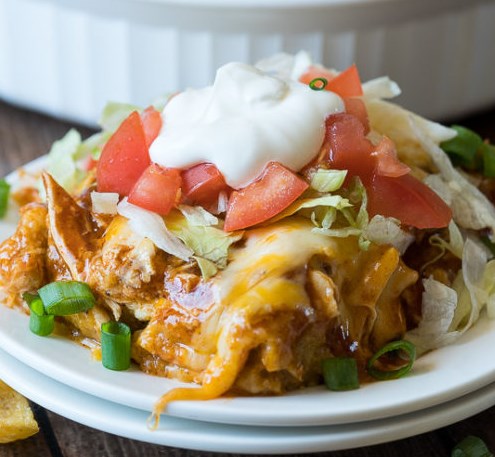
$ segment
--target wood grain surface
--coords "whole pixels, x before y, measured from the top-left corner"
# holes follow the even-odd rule
[[[16,443],[0,445],[0,457],[160,457],[209,457],[227,455],[207,452],[191,451],[168,447],[148,444],[119,437],[89,428],[50,412],[37,405],[32,405],[41,430],[36,436]],[[449,457],[454,445],[468,435],[476,435],[484,440],[492,451],[495,451],[495,408],[490,408],[484,412],[466,420],[435,431],[399,441],[357,449],[306,455],[336,457]],[[19,166],[47,152],[53,141],[59,138],[74,125],[9,105],[0,101],[0,174],[4,175]],[[495,106],[493,110],[457,121],[476,130],[495,141]],[[93,132],[89,129],[76,126],[84,137]],[[233,456],[241,455],[243,449],[239,447],[239,454],[229,454]]]

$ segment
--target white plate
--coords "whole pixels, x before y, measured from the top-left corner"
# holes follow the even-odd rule
[[[457,398],[495,381],[495,363],[486,357],[486,348],[495,347],[495,321],[482,317],[475,327],[455,344],[428,354],[417,361],[411,374],[398,380],[368,384],[356,391],[344,392],[331,392],[321,388],[307,389],[276,397],[256,397],[226,398],[201,402],[172,402],[166,412],[173,416],[190,419],[235,424],[282,426],[306,426],[342,424],[390,417],[419,410]],[[30,367],[69,386],[106,400],[150,412],[154,403],[163,393],[180,384],[175,381],[146,375],[134,368],[126,372],[115,372],[104,369],[101,364],[92,359],[89,351],[66,339],[57,336],[39,337],[29,332],[28,317],[16,311],[0,306],[0,348]],[[9,223],[1,223],[0,228],[0,239],[13,230]],[[39,167],[41,162],[34,164]]]
[[[287,426],[341,424],[389,417],[418,410],[457,398],[495,381],[495,363],[490,363],[486,356],[486,348],[495,347],[495,321],[483,319],[468,334],[455,345],[438,350],[419,359],[411,375],[394,381],[378,382],[362,386],[359,390],[346,392],[330,392],[323,388],[307,389],[281,396],[227,398],[201,402],[172,402],[167,410],[170,415],[191,419],[235,424]],[[0,346],[3,350],[30,367],[62,383],[100,398],[149,412],[157,398],[167,390],[180,384],[172,380],[146,375],[134,367],[127,372],[116,372],[104,369],[100,363],[92,359],[89,351],[69,340],[57,336],[39,337],[29,332],[27,316],[0,306]]]
[[[429,431],[469,417],[495,404],[495,383],[454,401],[418,412],[387,419],[355,424],[312,427],[252,427],[216,424],[168,417],[163,417],[158,430],[153,432],[146,428],[147,413],[134,409],[99,399],[57,382],[28,367],[0,350],[0,377],[17,390],[40,405],[63,416],[94,428],[118,435],[151,443],[206,451],[262,454],[285,454],[330,451],[371,445],[404,438]]]

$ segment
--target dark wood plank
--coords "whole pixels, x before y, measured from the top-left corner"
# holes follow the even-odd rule
[[[54,141],[62,137],[70,128],[74,127],[78,129],[84,137],[88,136],[92,132],[90,129],[64,122],[36,113],[28,111],[6,104],[0,102],[0,175],[4,175],[16,168],[34,159],[47,153],[50,147]]]
[[[52,455],[48,446],[42,433],[38,433],[38,434],[30,438],[12,443],[6,444],[0,444],[0,456],[3,457],[48,457]]]

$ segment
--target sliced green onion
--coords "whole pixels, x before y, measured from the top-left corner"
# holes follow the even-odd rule
[[[124,323],[111,321],[102,324],[101,331],[102,365],[108,369],[120,371],[128,369],[130,367],[131,337],[131,329]]]
[[[479,152],[481,155],[483,163],[483,176],[490,178],[495,178],[495,146],[487,143],[483,143],[479,148]]]
[[[493,455],[487,447],[483,440],[478,437],[470,435],[468,436],[455,446],[451,453],[451,457],[493,457]]]
[[[29,306],[34,300],[39,299],[39,295],[38,294],[34,294],[27,292],[26,292],[22,294],[23,301],[24,300]]]
[[[356,360],[349,357],[337,357],[323,360],[323,373],[325,384],[329,390],[340,391],[358,389],[360,385],[359,382]]]
[[[54,315],[46,315],[42,299],[37,295],[27,293],[23,295],[24,300],[28,303],[30,310],[30,318],[29,325],[31,332],[39,336],[46,336],[51,334],[54,329]]]
[[[86,311],[94,306],[95,300],[90,288],[86,283],[75,281],[56,281],[48,284],[39,289],[38,292],[45,308],[45,313],[60,316],[68,315]]]
[[[3,218],[7,212],[9,195],[11,186],[7,183],[5,179],[0,179],[0,218]]]
[[[368,362],[367,367],[368,373],[375,378],[381,380],[397,379],[407,374],[411,369],[414,363],[416,356],[416,349],[414,345],[408,341],[404,340],[399,340],[388,343],[384,346],[373,355]],[[406,353],[408,358],[408,363],[400,368],[390,370],[378,368],[375,364],[381,357],[391,352],[395,352],[400,351]]]
[[[310,81],[309,86],[312,90],[319,91],[324,90],[328,83],[328,79],[320,77],[314,79]]]
[[[467,128],[453,124],[452,128],[457,132],[457,136],[440,144],[441,148],[450,156],[454,164],[457,165],[463,166],[470,169],[476,169],[478,165],[477,160],[477,154],[478,150],[483,143],[482,139],[478,134]]]

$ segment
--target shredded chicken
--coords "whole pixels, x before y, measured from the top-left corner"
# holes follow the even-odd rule
[[[125,320],[134,331],[132,353],[134,359],[145,372],[198,383],[201,387],[174,389],[163,396],[154,411],[158,414],[170,400],[215,398],[228,392],[259,394],[279,393],[321,382],[321,359],[337,355],[351,354],[357,358],[364,377],[364,361],[384,343],[402,336],[407,329],[406,314],[401,296],[405,290],[417,281],[418,275],[403,263],[397,250],[390,246],[372,244],[366,252],[359,248],[356,237],[337,239],[313,232],[311,221],[293,216],[269,226],[247,231],[242,242],[231,251],[227,267],[209,280],[203,279],[195,262],[182,261],[156,248],[151,241],[134,233],[125,217],[120,216],[104,219],[93,214],[87,202],[78,202],[45,173],[43,177],[48,204],[32,204],[23,208],[17,232],[0,246],[0,278],[3,291],[11,297],[11,305],[22,306],[21,293],[33,291],[49,281],[73,279],[88,282],[95,294],[98,304],[90,311],[62,318],[79,340],[98,341],[101,323],[113,319]]]

